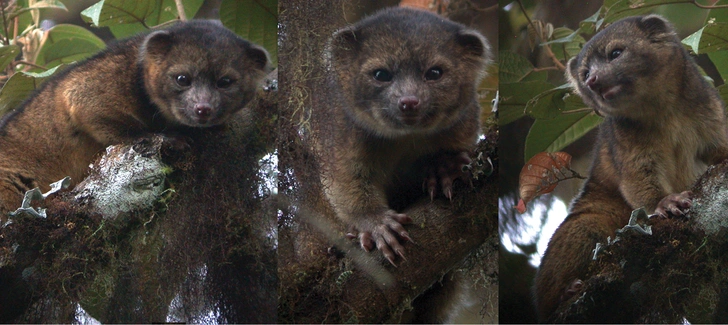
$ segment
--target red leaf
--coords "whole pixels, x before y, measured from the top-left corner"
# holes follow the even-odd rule
[[[524,166],[521,171],[519,178],[519,193],[521,200],[517,209],[521,213],[525,212],[525,205],[536,197],[543,194],[549,193],[554,190],[557,184],[561,181],[575,177],[576,173],[570,169],[571,156],[564,152],[548,153],[544,151],[533,156]]]

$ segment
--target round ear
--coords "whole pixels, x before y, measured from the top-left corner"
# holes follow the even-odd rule
[[[270,63],[269,55],[267,51],[262,47],[258,45],[250,43],[248,47],[245,50],[246,54],[254,63],[255,68],[256,68],[267,73],[271,70]]]
[[[579,56],[574,56],[576,57],[573,57],[568,61],[566,66],[567,68],[565,72],[566,79],[567,79],[571,86],[573,88],[578,90],[578,60]]]
[[[160,30],[148,34],[139,49],[139,61],[142,61],[146,59],[150,59],[159,62],[170,51],[173,42],[171,34],[165,30]]]
[[[360,44],[358,38],[358,32],[351,26],[344,28],[336,31],[333,35],[329,44],[329,51],[334,61],[345,60],[355,53],[357,53]]]
[[[490,47],[487,41],[478,31],[465,29],[460,31],[459,31],[455,38],[458,45],[462,47],[465,51],[466,56],[473,60],[481,61],[485,62],[490,60]]]
[[[639,25],[641,29],[645,31],[650,39],[657,40],[666,40],[671,39],[677,36],[671,24],[664,18],[658,15],[653,14],[645,16],[639,21]]]

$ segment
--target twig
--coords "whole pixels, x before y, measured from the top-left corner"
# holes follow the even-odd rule
[[[179,17],[181,21],[186,21],[187,19],[184,9],[184,7],[182,1],[184,0],[175,0],[176,5]]]
[[[7,22],[7,16],[5,10],[5,6],[1,1],[0,3],[0,11],[2,15],[3,24],[2,25],[5,37],[4,40],[4,44],[6,45],[10,45],[8,37],[9,36]]]
[[[728,5],[703,5],[697,2],[697,0],[693,0],[692,3],[696,6],[703,9],[713,9],[724,8],[728,8]],[[717,1],[713,2],[716,3],[717,3]]]
[[[533,30],[537,30],[536,29],[534,25],[533,22],[528,15],[523,5],[521,0],[517,0],[518,3],[522,12],[526,18],[528,22],[531,26]]]
[[[564,70],[566,69],[565,67],[559,60],[552,51],[550,46],[548,44],[547,46],[543,46],[544,49],[546,49],[546,54],[550,57],[553,62],[560,70]]]
[[[43,66],[37,65],[33,63],[26,61],[23,60],[13,61],[13,65],[21,64],[30,66],[38,68],[45,70],[47,70],[49,69]]]

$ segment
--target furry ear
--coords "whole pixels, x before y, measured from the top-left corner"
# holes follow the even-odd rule
[[[359,34],[357,32],[353,27],[346,27],[335,32],[329,44],[329,52],[333,61],[347,60],[353,53],[357,53],[360,46]]]
[[[139,60],[140,62],[146,59],[150,59],[159,62],[170,50],[173,43],[172,37],[169,31],[161,30],[150,33],[145,39],[139,49]]]
[[[465,53],[475,59],[484,62],[490,60],[490,47],[487,41],[479,32],[472,30],[462,30],[458,32],[455,39],[458,45],[462,46],[465,50]]]
[[[664,18],[658,15],[652,15],[644,16],[639,22],[639,27],[647,33],[649,38],[652,40],[658,41],[671,39],[676,36],[674,29],[670,23]]]
[[[262,47],[258,45],[254,44],[250,44],[245,50],[247,56],[253,60],[255,68],[257,68],[267,73],[271,70],[269,56],[268,52]]]
[[[566,66],[567,68],[565,72],[566,79],[567,79],[571,86],[573,88],[578,90],[577,85],[578,87],[578,56],[574,57],[573,57],[568,61]]]

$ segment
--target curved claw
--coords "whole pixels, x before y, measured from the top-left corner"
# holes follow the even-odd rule
[[[373,240],[372,239],[372,232],[362,231],[359,235],[360,243],[361,247],[367,252],[369,252],[374,248],[375,244]]]
[[[433,201],[437,190],[437,185],[439,182],[442,193],[451,201],[453,197],[453,191],[452,187],[455,179],[466,179],[469,172],[463,170],[464,166],[472,162],[467,152],[458,152],[457,154],[447,153],[441,153],[435,158],[432,166],[426,167],[425,179],[423,183],[423,188],[426,186],[431,199]]]
[[[375,247],[379,250],[392,265],[396,266],[395,261],[398,256],[406,261],[404,248],[400,242],[400,238],[408,241],[413,242],[403,225],[412,223],[412,219],[405,214],[401,214],[390,210],[383,214],[383,217],[374,225],[359,225],[359,238],[361,247],[366,251],[370,251]]]
[[[680,193],[675,193],[668,195],[659,202],[655,210],[655,214],[656,214],[663,218],[676,217],[684,217],[690,207],[692,207],[692,199],[693,194],[689,191],[684,191]]]
[[[579,279],[575,279],[566,289],[563,294],[561,298],[561,301],[565,301],[571,298],[572,297],[582,289],[584,285],[583,281]]]

